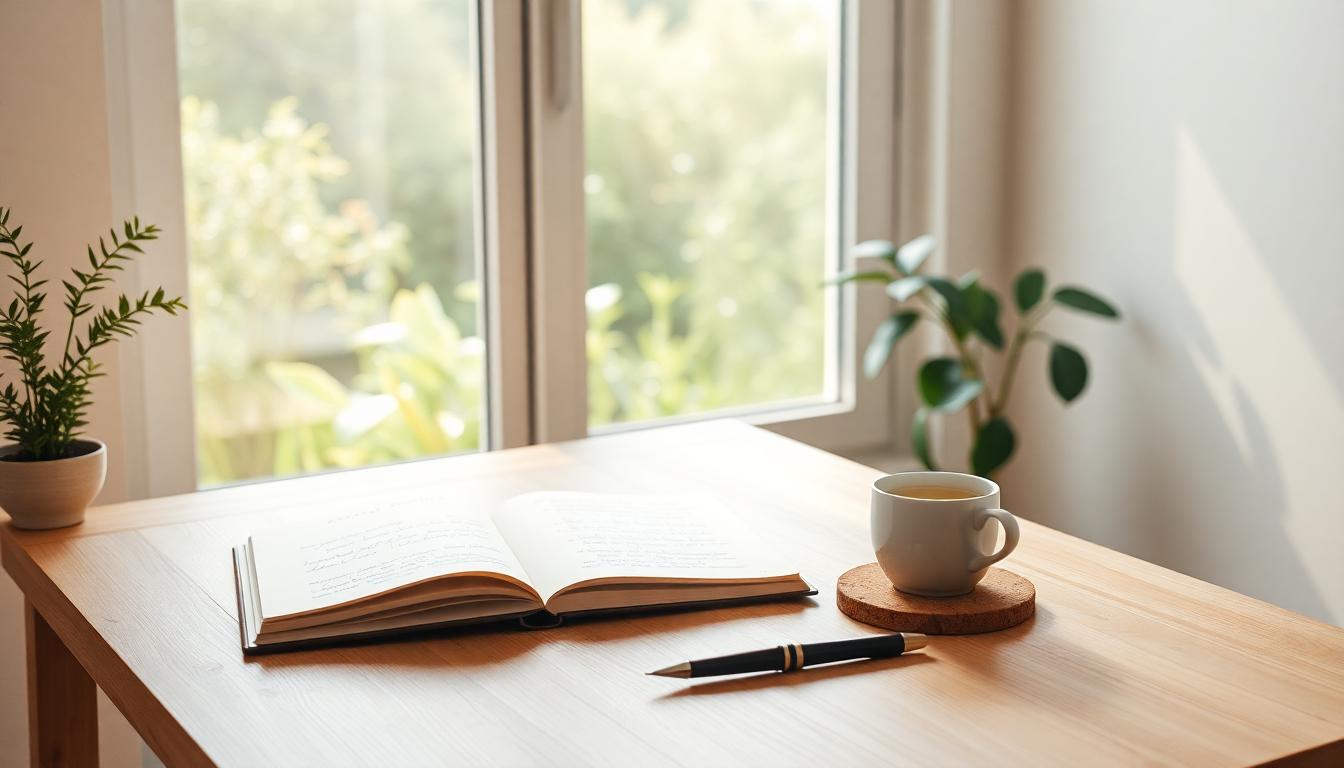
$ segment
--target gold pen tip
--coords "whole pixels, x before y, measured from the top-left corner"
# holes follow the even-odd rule
[[[645,675],[679,678],[690,678],[691,674],[691,667],[689,663],[683,662],[683,663],[667,667],[647,673]]]
[[[927,635],[916,633],[901,633],[904,639],[905,645],[904,652],[907,652],[924,648],[927,644]]]

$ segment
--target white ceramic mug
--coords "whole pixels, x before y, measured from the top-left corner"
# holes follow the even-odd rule
[[[1019,527],[1013,515],[999,507],[1001,490],[994,482],[972,475],[950,472],[908,472],[884,476],[874,482],[871,493],[871,536],[878,563],[896,589],[917,595],[939,597],[967,594],[982,579],[988,567],[1009,555],[1019,542]],[[902,496],[900,490],[915,486],[942,486],[973,494],[971,499],[931,499]],[[989,555],[997,539],[995,527],[986,525],[990,519],[997,519],[1005,531],[1005,542],[1001,549]]]

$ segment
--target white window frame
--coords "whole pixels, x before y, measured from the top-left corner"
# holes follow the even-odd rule
[[[871,239],[897,240],[898,224],[896,217],[898,189],[900,20],[903,3],[880,0],[849,0],[844,16],[845,56],[844,100],[841,211],[838,235],[829,239],[836,250],[829,262],[838,268],[879,269],[880,263],[853,263],[846,252],[853,244]],[[871,336],[892,311],[892,303],[880,285],[864,284],[844,287],[838,317],[840,330],[839,403],[818,408],[815,413],[782,413],[753,420],[777,432],[832,451],[846,452],[890,446],[902,421],[894,416],[894,397],[897,390],[895,355],[877,378],[870,380],[862,374],[862,357]]]
[[[121,276],[123,291],[136,294],[162,285],[167,294],[188,297],[186,234],[177,73],[176,35],[172,1],[103,0],[103,14],[113,212],[118,221],[137,215],[163,229],[151,255],[133,262]],[[118,345],[122,359],[120,397],[125,418],[127,486],[129,498],[153,497],[196,490],[196,469],[190,327],[187,322],[148,322],[136,337]]]
[[[894,436],[892,366],[872,381],[861,376],[861,356],[869,338],[891,309],[880,285],[828,290],[828,345],[827,353],[837,364],[828,367],[827,390],[838,393],[833,403],[811,398],[795,403],[768,403],[588,429],[583,293],[588,288],[582,182],[584,171],[581,37],[578,0],[528,0],[529,81],[540,86],[531,88],[529,137],[533,162],[532,204],[535,376],[536,393],[535,428],[540,442],[721,417],[736,417],[830,450],[847,451],[890,445]],[[841,246],[869,239],[895,239],[899,4],[888,0],[837,0],[843,4],[841,66],[830,67],[841,98],[843,136],[831,154],[842,153],[839,172],[827,181],[832,194],[840,195],[839,216],[828,222],[828,262],[834,270],[849,264]]]
[[[583,437],[588,434],[584,296],[588,286],[582,180],[584,171],[580,24],[581,0],[479,0],[477,23],[481,33],[473,59],[480,64],[482,150],[478,170],[478,270],[485,287],[479,312],[487,343],[486,447],[492,449]],[[174,10],[171,0],[103,0],[114,206],[119,217],[137,214],[164,227],[155,258],[143,260],[125,276],[127,291],[162,286],[170,293],[188,294]],[[841,246],[872,238],[896,239],[900,3],[884,0],[836,0],[843,3],[843,97],[842,172],[829,183],[841,199],[841,217],[830,223],[828,262],[836,268],[847,262]],[[861,376],[861,351],[891,306],[879,285],[828,290],[837,360],[828,388],[839,394],[833,402],[778,403],[604,427],[603,432],[719,417],[737,417],[830,450],[853,450],[890,445],[895,435],[893,365],[872,381]],[[187,323],[155,323],[123,348],[122,400],[130,455],[145,457],[130,469],[130,496],[156,496],[193,490],[196,482],[190,335]]]

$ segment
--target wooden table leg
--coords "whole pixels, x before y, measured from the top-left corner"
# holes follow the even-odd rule
[[[30,754],[31,765],[35,767],[57,766],[64,768],[97,767],[98,756],[96,686],[83,667],[34,607],[25,600]]]

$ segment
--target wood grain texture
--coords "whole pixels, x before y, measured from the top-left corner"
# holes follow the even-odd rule
[[[31,603],[24,602],[25,619],[28,690],[30,764],[36,768],[86,768],[98,764],[97,708],[94,682]]]
[[[26,532],[0,526],[3,564],[77,659],[169,765],[711,764],[1093,765],[1149,763],[1215,766],[1344,760],[1344,631],[1022,520],[1022,543],[1005,565],[1031,580],[1037,588],[1037,615],[1017,627],[989,634],[932,638],[928,648],[906,657],[691,684],[642,674],[670,663],[790,642],[817,642],[878,632],[836,611],[834,585],[844,570],[873,559],[867,531],[869,483],[882,473],[746,426],[717,422],[234,488],[93,509],[85,525],[59,532]],[[823,594],[811,601],[583,622],[537,633],[499,629],[245,659],[239,648],[228,550],[258,524],[404,497],[442,494],[450,504],[487,508],[514,494],[543,489],[623,492],[705,492],[721,499],[754,525],[763,545],[790,557]]]
[[[838,578],[836,593],[838,610],[851,618],[869,625],[894,631],[917,632],[933,635],[962,635],[997,631],[1016,626],[1032,617],[1035,611],[1035,588],[1029,580],[1003,569],[991,567],[973,592],[962,596],[939,598],[918,596],[900,592],[894,588],[878,564],[874,562],[850,569]]]

